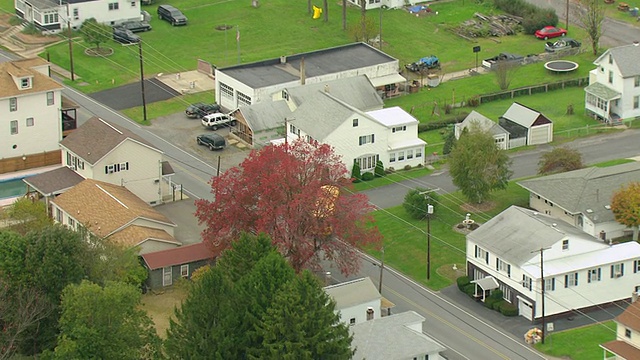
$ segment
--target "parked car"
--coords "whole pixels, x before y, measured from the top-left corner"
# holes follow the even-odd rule
[[[524,61],[524,57],[520,55],[508,53],[500,53],[500,54],[491,58],[486,59],[482,61],[482,66],[488,69],[495,69],[499,63],[516,64],[520,64]]]
[[[430,55],[432,56],[424,57],[413,63],[404,65],[406,69],[413,72],[417,72],[426,69],[432,69],[440,67],[439,58],[434,55]]]
[[[569,38],[565,38],[552,42],[547,42],[545,45],[545,51],[551,53],[568,49],[574,48],[578,48],[582,45],[579,41]]]
[[[221,109],[220,105],[214,103],[210,104],[206,104],[198,102],[190,105],[186,108],[185,113],[187,117],[192,118],[201,118],[209,114],[219,112]]]
[[[142,21],[128,21],[121,23],[115,27],[121,27],[129,30],[133,32],[133,33],[149,31],[153,28],[152,27],[148,22]]]
[[[116,41],[124,44],[128,44],[137,43],[140,41],[140,37],[132,32],[133,31],[120,27],[114,27],[113,30],[113,39]]]
[[[159,19],[168,21],[172,26],[187,25],[188,19],[182,12],[176,8],[170,5],[160,5],[157,10],[158,15]]]
[[[211,130],[216,130],[221,127],[230,125],[235,127],[237,120],[232,116],[227,114],[221,113],[212,113],[214,114],[205,115],[202,119],[202,125],[206,127],[213,129]]]
[[[226,142],[223,136],[216,133],[210,133],[206,134],[201,134],[196,137],[196,141],[198,145],[202,145],[207,146],[211,150],[218,150],[222,149],[226,146]]]
[[[542,29],[536,31],[534,35],[539,39],[548,40],[546,39],[564,36],[566,36],[567,32],[567,30],[560,28],[552,26],[547,26]]]

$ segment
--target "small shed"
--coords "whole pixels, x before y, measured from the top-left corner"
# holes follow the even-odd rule
[[[553,122],[541,113],[517,102],[514,102],[499,120],[499,124],[509,132],[510,142],[509,148],[528,145],[535,145],[549,143],[553,141]]]
[[[175,248],[143,254],[141,256],[143,263],[149,274],[145,284],[148,289],[155,289],[172,285],[175,280],[182,278],[190,279],[193,272],[199,268],[212,262],[214,257],[209,248],[202,242],[194,244],[182,246]]]
[[[465,129],[470,129],[475,126],[482,131],[489,132],[493,137],[496,143],[496,146],[502,150],[508,150],[509,132],[503,128],[497,123],[474,110],[460,123],[455,124],[454,129],[454,135],[456,139],[459,139]]]

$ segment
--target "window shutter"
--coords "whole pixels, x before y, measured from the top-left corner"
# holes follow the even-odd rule
[[[614,265],[611,265],[611,278],[615,277],[614,276]]]
[[[479,246],[475,245],[475,257],[477,258],[479,254],[478,247]]]
[[[578,272],[574,273],[575,277],[575,284],[573,285],[578,286],[578,273],[576,273]]]
[[[371,143],[374,143],[375,142],[375,138],[373,133],[371,136]]]
[[[125,164],[125,170],[129,170],[129,165],[127,161]]]
[[[624,263],[621,263],[620,266],[620,271],[621,275],[624,275]]]
[[[509,263],[507,266],[507,272],[509,278],[511,274],[511,266]]]
[[[488,266],[489,262],[489,254],[487,251],[485,256],[486,260],[486,263]]]
[[[106,174],[110,173],[108,171],[108,166],[105,166],[105,174]]]
[[[555,290],[555,278],[552,278],[551,281],[551,290]]]
[[[564,287],[567,288],[568,286],[568,275],[565,275]]]
[[[633,272],[636,273],[637,273],[637,265],[638,261],[636,260],[634,260],[633,265]]]
[[[591,270],[588,270],[588,283],[592,282],[591,281],[591,274],[592,274]]]
[[[499,260],[500,259],[496,258],[496,271],[500,270],[499,269]]]
[[[601,268],[598,268],[598,276],[597,278],[599,282],[601,279]]]

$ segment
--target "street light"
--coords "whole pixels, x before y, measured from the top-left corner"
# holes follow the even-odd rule
[[[434,207],[430,204],[428,204],[427,207],[427,280],[431,279],[430,278],[430,240],[431,236],[430,231],[430,218],[434,211]]]

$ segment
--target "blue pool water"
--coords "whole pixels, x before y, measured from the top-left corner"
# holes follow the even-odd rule
[[[27,190],[27,186],[22,180],[22,178],[13,179],[5,180],[0,180],[0,199],[15,197],[20,196],[25,194]]]

